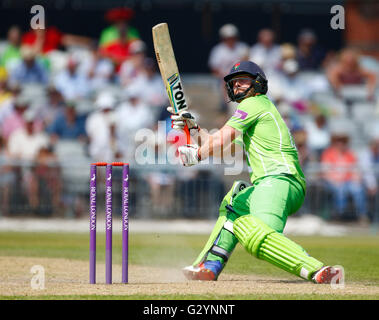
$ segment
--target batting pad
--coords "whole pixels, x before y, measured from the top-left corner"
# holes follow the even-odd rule
[[[223,226],[227,220],[226,216],[220,216],[216,222],[215,226],[205,246],[195,261],[195,262],[191,265],[196,266],[199,264],[204,261],[209,251],[212,247],[213,245],[220,233],[223,228]]]
[[[240,217],[235,220],[233,227],[234,234],[247,251],[258,258],[266,261],[286,271],[311,281],[312,274],[323,267],[323,263],[311,257],[297,244],[283,235],[275,231],[260,220],[252,215],[246,215]]]
[[[224,198],[219,208],[219,217],[211,234],[206,244],[201,252],[192,265],[197,266],[206,259],[208,254],[215,242],[219,242],[224,247],[223,249],[229,250],[231,253],[238,242],[233,235],[231,237],[229,233],[233,234],[232,227],[232,222],[235,218],[231,218],[226,208],[226,206],[231,204],[232,200],[240,191],[244,189],[250,185],[249,183],[241,180],[234,182],[231,188]],[[220,233],[223,233],[219,239],[221,241],[216,241],[220,235]],[[227,220],[231,219],[232,221]]]

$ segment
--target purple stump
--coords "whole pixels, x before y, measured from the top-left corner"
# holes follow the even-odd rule
[[[96,284],[96,179],[97,165],[91,165],[90,168],[90,245],[89,250],[90,250],[89,254],[90,268],[90,284]]]
[[[112,165],[107,163],[106,170],[106,181],[105,202],[105,206],[106,226],[105,224],[106,232],[106,260],[105,262],[106,284],[112,284]]]
[[[129,165],[124,163],[122,174],[122,210],[122,283],[128,283],[128,245],[129,223],[128,217],[129,205]]]

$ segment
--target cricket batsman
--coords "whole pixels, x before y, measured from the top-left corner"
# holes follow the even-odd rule
[[[243,181],[236,181],[221,203],[219,210],[219,217],[206,245],[192,265],[182,269],[186,278],[192,280],[217,280],[238,242],[252,255],[304,279],[318,283],[338,283],[342,276],[342,269],[327,266],[322,262],[308,255],[302,247],[283,235],[283,231],[288,217],[299,209],[303,203],[306,189],[306,181],[299,163],[297,150],[289,130],[275,106],[266,95],[268,88],[266,76],[258,65],[250,61],[243,61],[235,64],[224,79],[229,99],[238,103],[235,113],[220,130],[213,134],[209,134],[198,126],[195,119],[189,112],[178,115],[170,108],[173,129],[183,130],[186,124],[190,130],[196,130],[200,136],[201,145],[188,144],[178,148],[181,161],[184,166],[192,166],[213,155],[219,150],[228,148],[232,142],[243,145],[249,167],[251,184]]]

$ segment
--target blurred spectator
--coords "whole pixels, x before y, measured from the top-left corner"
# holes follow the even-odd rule
[[[368,197],[368,201],[370,206],[369,212],[372,214],[373,222],[379,223],[379,210],[378,206],[379,200],[378,188],[379,178],[379,134],[375,133],[371,139],[369,147],[362,152],[360,152],[360,160],[361,166],[363,173],[363,177]]]
[[[299,121],[298,116],[296,112],[291,105],[285,102],[280,102],[277,108],[290,131],[291,132],[297,131],[298,130],[302,130],[302,123]]]
[[[330,134],[329,129],[327,125],[327,118],[322,114],[315,116],[313,120],[305,122],[305,129],[307,133],[307,144],[310,150],[314,155],[317,160],[319,160],[324,150],[329,146],[330,142]]]
[[[37,198],[38,206],[38,214],[59,214],[63,213],[63,203],[61,198],[62,186],[61,170],[58,164],[58,160],[51,147],[52,146],[43,146],[39,151],[37,156],[30,183],[30,193],[35,198]]]
[[[314,159],[308,147],[307,141],[308,135],[304,129],[300,128],[291,132],[292,136],[298,152],[298,157],[300,165],[303,171],[307,172],[311,163]],[[295,215],[301,215],[309,212],[310,208],[309,207],[309,201],[310,193],[308,189],[303,205]],[[307,188],[312,188],[312,184],[308,180],[310,178],[307,174],[307,178],[308,183]]]
[[[219,80],[224,99],[220,107],[222,112],[227,112],[228,107],[225,101],[229,101],[225,88],[223,77],[229,73],[232,66],[238,61],[247,60],[249,56],[249,48],[247,44],[239,41],[239,32],[236,26],[232,24],[227,24],[222,26],[219,31],[220,43],[213,47],[210,53],[208,64],[213,75]]]
[[[34,49],[36,53],[43,54],[47,53],[53,50],[59,49],[61,47],[62,43],[63,34],[55,27],[48,27],[45,29],[32,29],[24,34],[22,38],[22,44]]]
[[[0,107],[4,102],[9,101],[12,96],[12,94],[10,90],[8,90],[7,79],[8,81],[8,75],[7,70],[3,67],[0,66]]]
[[[38,113],[42,121],[43,121],[44,127],[49,127],[56,119],[59,113],[63,112],[65,106],[64,101],[64,100],[61,94],[54,86],[51,86],[47,88],[47,102],[39,108],[38,109]]]
[[[126,60],[130,55],[130,42],[126,40],[125,33],[127,32],[124,30],[120,32],[120,38],[116,41],[110,44],[105,47],[100,49],[101,50],[101,54],[111,60],[114,64],[116,68],[116,71],[119,71],[120,67],[124,60]]]
[[[11,110],[12,106],[13,95],[11,91],[9,90],[7,81],[8,77],[8,76],[7,72],[5,68],[0,66],[0,126],[1,126],[3,119],[8,115]]]
[[[49,143],[49,139],[47,134],[36,129],[36,124],[34,121],[36,118],[36,114],[29,109],[27,112],[23,113],[23,118],[25,122],[25,126],[13,131],[9,138],[7,148],[10,159],[12,163],[16,163],[20,162],[28,165],[24,168],[17,166],[13,167],[14,173],[21,181],[17,181],[22,188],[20,189],[25,189],[29,206],[33,211],[38,209],[39,203],[39,199],[37,191],[37,179],[33,170],[33,166],[41,149],[47,147]],[[20,170],[22,171],[20,175]]]
[[[54,143],[61,139],[66,140],[84,140],[86,136],[85,125],[85,115],[77,115],[76,109],[75,102],[67,102],[66,107],[60,112],[58,114],[54,122],[47,128],[47,132],[51,135],[51,142]]]
[[[128,42],[139,38],[139,34],[137,30],[133,27],[129,26],[129,22],[134,16],[134,11],[129,8],[112,8],[107,11],[105,17],[106,21],[112,25],[104,29],[101,33],[99,43],[99,47],[103,48],[117,41],[121,38],[123,34],[123,38]]]
[[[147,174],[147,182],[150,188],[151,206],[154,216],[165,217],[169,216],[173,212],[175,187],[175,173],[173,172],[166,166],[166,168],[162,168],[158,171],[152,171]],[[154,137],[151,141],[151,146],[153,149],[153,153],[155,158],[153,163],[158,163],[164,159],[168,164],[168,154],[165,147],[170,147],[172,145],[166,135],[162,135],[157,129]],[[149,159],[150,162],[153,159]],[[161,145],[166,144],[165,146]]]
[[[13,185],[15,185],[15,175],[12,169],[11,162],[7,151],[5,141],[0,134],[0,216],[7,215],[9,213],[10,197],[11,190]]]
[[[44,55],[49,53],[52,51],[62,49],[60,48],[74,45],[78,45],[88,47],[90,46],[92,40],[87,37],[74,35],[70,34],[66,34],[60,31],[57,27],[53,26],[48,26],[45,20],[45,29],[32,29],[24,34],[22,37],[22,44],[31,48],[38,54]]]
[[[13,26],[9,28],[7,36],[7,45],[3,53],[0,58],[0,66],[4,67],[9,71],[13,69],[13,68],[21,59],[20,47],[21,43],[21,29],[17,26]]]
[[[312,30],[308,29],[303,29],[300,33],[298,37],[297,54],[296,53],[299,70],[303,71],[304,70],[317,70],[320,68],[325,57],[325,51],[317,45],[317,39],[316,35]]]
[[[120,68],[119,74],[120,80],[121,85],[126,87],[131,84],[139,78],[144,76],[145,69],[145,65],[144,65],[146,57],[146,45],[142,40],[137,40],[131,43],[129,50],[130,50],[130,58],[123,62]]]
[[[352,49],[344,49],[341,53],[339,58],[336,64],[329,67],[327,71],[328,78],[331,84],[335,91],[339,94],[343,86],[348,85],[355,85],[366,84],[368,95],[367,95],[369,100],[373,100],[376,86],[377,78],[375,73],[369,71],[362,68],[359,63],[359,57],[356,51]]]
[[[247,60],[249,53],[249,49],[247,44],[239,41],[239,32],[236,26],[231,24],[227,24],[220,28],[219,33],[220,38],[221,42],[214,47],[211,51],[209,59],[209,66],[213,74],[218,78],[222,79],[225,75],[229,73],[232,66],[238,61],[243,60]]]
[[[16,129],[10,134],[7,147],[10,156],[13,160],[32,161],[36,160],[37,156],[39,152],[42,147],[47,147],[49,143],[49,138],[47,134],[40,129],[40,124],[37,120],[37,114],[32,110],[28,110],[22,115],[25,125]]]
[[[48,75],[47,71],[41,62],[37,58],[35,50],[30,47],[25,46],[21,47],[21,52],[22,60],[13,68],[11,72],[10,78],[11,86],[16,84],[21,85],[34,83],[37,84],[46,85],[48,81]]]
[[[281,52],[281,59],[277,67],[277,72],[272,73],[270,76],[270,89],[268,93],[270,97],[276,100],[283,100],[293,104],[298,111],[306,111],[308,102],[314,93],[329,91],[329,83],[326,77],[323,73],[312,73],[312,76],[304,76],[296,58],[296,49],[291,43],[285,43],[280,46]]]
[[[365,193],[362,182],[362,178],[360,174],[357,170],[359,165],[358,160],[354,152],[349,147],[349,138],[347,134],[334,132],[331,137],[331,146],[322,153],[321,159],[323,178],[326,183],[327,189],[333,194],[334,202],[334,218],[338,219],[342,218],[347,206],[347,202],[349,195],[352,197],[354,204],[360,223],[365,224],[368,220],[367,214]]]
[[[293,44],[289,43],[284,43],[280,45],[280,52],[281,50],[280,57],[280,61],[278,66],[277,66],[279,70],[282,70],[283,63],[287,61],[288,60],[296,60],[296,48]]]
[[[98,96],[95,103],[97,110],[91,113],[87,118],[85,125],[86,132],[89,140],[89,153],[91,158],[95,161],[103,161],[112,162],[121,156],[118,149],[116,131],[116,118],[114,108],[115,110],[116,102],[115,98],[110,92],[101,92]],[[128,115],[128,118],[135,118]]]
[[[9,113],[4,119],[1,129],[1,134],[6,142],[10,135],[15,131],[19,129],[25,128],[26,123],[25,122],[24,113],[29,107],[30,100],[22,94],[21,93],[14,101],[12,110]],[[37,125],[38,130],[42,130],[42,123],[36,122],[36,127]]]
[[[65,100],[74,100],[87,97],[90,92],[90,84],[86,75],[81,74],[78,69],[79,61],[73,55],[68,60],[66,68],[59,73],[54,80],[54,84],[57,90],[61,93]]]
[[[304,111],[307,107],[303,105],[305,101],[309,94],[308,89],[304,84],[302,80],[297,77],[299,70],[298,62],[294,59],[288,59],[281,64],[281,71],[274,74],[270,77],[270,91],[269,93],[272,98],[277,101],[283,101],[293,105],[297,103],[300,110],[298,111]]]
[[[20,162],[26,164],[25,168],[17,166],[12,167],[15,175],[21,179],[17,184],[21,186],[21,190],[25,189],[29,207],[33,211],[41,213],[41,201],[46,201],[47,195],[52,193],[53,200],[57,208],[59,208],[58,196],[60,192],[60,178],[55,169],[57,168],[43,168],[41,156],[46,153],[49,148],[49,138],[46,133],[38,129],[39,125],[37,118],[37,114],[33,111],[29,109],[23,115],[25,122],[25,126],[16,130],[10,135],[7,148],[10,159],[12,163],[16,163]],[[42,171],[51,173],[47,180],[42,178]],[[52,153],[49,158],[56,158]],[[45,192],[41,193],[42,188]],[[20,168],[22,172],[20,175]]]
[[[268,93],[269,97],[278,103],[284,102],[290,105],[299,112],[305,112],[308,108],[308,100],[313,90],[312,85],[304,81],[299,74],[300,71],[299,64],[296,59],[296,50],[293,45],[286,43],[281,46],[281,59],[277,67],[277,72],[271,73],[269,80],[270,82],[270,89]]]
[[[257,43],[251,47],[250,51],[250,55],[249,59],[257,64],[262,68],[266,75],[274,71],[280,62],[281,58],[281,50],[279,45],[275,44],[275,36],[274,32],[270,29],[263,29],[259,31],[257,39]]]
[[[154,121],[154,117],[151,109],[143,102],[143,88],[132,86],[126,91],[126,97],[127,101],[121,103],[117,111],[117,127],[120,139],[120,144],[124,159],[134,158],[135,144],[134,137],[137,130],[144,128],[151,128]]]
[[[134,10],[127,8],[113,8],[106,12],[106,20],[112,24],[112,25],[103,30],[101,34],[99,44],[101,53],[106,57],[110,58],[116,64],[116,70],[118,71],[121,64],[125,59],[129,57],[130,45],[135,40],[139,38],[138,31],[134,28],[129,26],[128,22],[134,15]]]
[[[144,73],[132,84],[129,86],[136,88],[143,88],[143,93],[141,92],[141,98],[144,103],[149,107],[151,112],[154,114],[154,118],[157,119],[161,111],[166,108],[169,103],[167,98],[167,94],[161,77],[159,73],[157,73],[155,61],[151,58],[145,58],[143,65],[143,69]]]
[[[103,56],[100,52],[96,46],[93,46],[91,52],[91,57],[82,62],[79,67],[79,72],[84,76],[88,77],[90,84],[91,90],[95,91],[103,88],[112,82],[114,74],[114,66],[111,60]]]
[[[306,169],[307,166],[311,160],[311,156],[307,143],[307,132],[303,129],[300,129],[296,130],[292,133],[295,145],[296,145],[298,152],[298,156],[300,164],[303,169]]]
[[[362,156],[360,157],[363,168],[365,173],[364,178],[367,189],[370,195],[375,195],[378,190],[378,186],[377,188],[379,177],[379,135],[372,138],[370,142],[369,148],[359,154]]]

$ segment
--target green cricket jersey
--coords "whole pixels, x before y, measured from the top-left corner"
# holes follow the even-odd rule
[[[283,174],[289,174],[294,176],[301,184],[305,193],[306,187],[305,178],[299,163],[297,149],[287,126],[275,106],[266,95],[258,95],[258,96],[246,98],[239,104],[234,114],[226,124],[243,133],[236,139],[235,143],[242,143],[246,154],[249,168],[250,177],[252,183],[258,179],[265,176]]]

